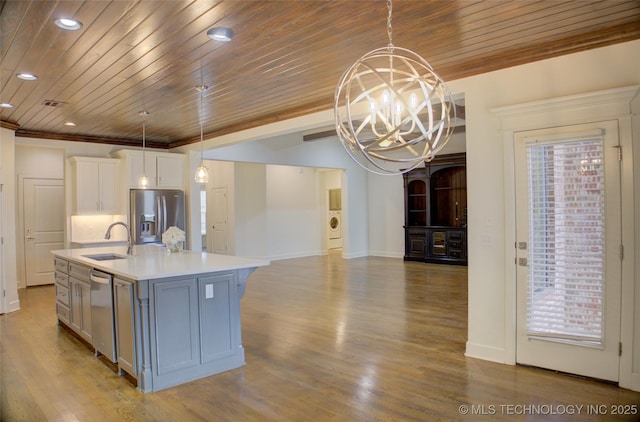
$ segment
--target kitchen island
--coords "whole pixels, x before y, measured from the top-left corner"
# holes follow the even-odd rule
[[[127,255],[125,246],[57,250],[53,252],[56,271],[56,309],[59,323],[68,327],[95,348],[96,354],[104,354],[117,365],[120,373],[126,373],[135,379],[140,390],[146,392],[156,391],[193,380],[239,367],[245,364],[241,335],[240,300],[244,294],[248,276],[259,267],[270,264],[264,260],[189,251],[167,254],[164,248],[156,246],[134,246],[133,255]],[[105,323],[104,314],[112,317]],[[111,327],[113,336],[108,336]]]

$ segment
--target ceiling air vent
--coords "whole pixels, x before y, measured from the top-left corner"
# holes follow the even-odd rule
[[[42,104],[43,106],[56,107],[61,107],[68,103],[63,101],[53,100],[44,100]]]

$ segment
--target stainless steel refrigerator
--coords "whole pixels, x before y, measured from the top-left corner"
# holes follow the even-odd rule
[[[185,232],[185,205],[184,192],[179,190],[165,190],[131,189],[130,194],[130,221],[132,240],[134,244],[145,244],[162,243],[162,235],[170,226],[176,226]]]

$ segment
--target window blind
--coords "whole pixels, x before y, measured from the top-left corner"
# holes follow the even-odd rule
[[[603,336],[604,270],[604,150],[602,138],[541,144],[530,143],[527,147],[527,154],[529,178],[529,238],[527,326],[530,335],[552,337],[563,339],[601,343]]]

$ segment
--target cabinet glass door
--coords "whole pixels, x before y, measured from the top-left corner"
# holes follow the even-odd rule
[[[426,186],[425,181],[415,180],[409,183],[408,188],[408,220],[409,226],[425,226],[427,221],[427,209]]]
[[[446,246],[446,232],[433,232],[432,235],[432,255],[447,255]]]

